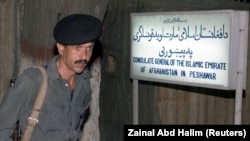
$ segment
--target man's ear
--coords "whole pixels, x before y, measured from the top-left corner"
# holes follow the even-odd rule
[[[60,44],[61,43],[56,43],[57,49],[58,49],[58,53],[61,55],[63,55],[64,49],[65,48],[64,45]]]

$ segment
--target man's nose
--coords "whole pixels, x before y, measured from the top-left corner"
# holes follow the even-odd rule
[[[87,59],[89,55],[89,53],[87,49],[85,48],[81,48],[81,50],[79,52],[79,56],[83,59]]]

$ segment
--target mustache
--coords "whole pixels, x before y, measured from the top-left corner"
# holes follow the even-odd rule
[[[87,64],[88,62],[88,60],[84,59],[79,59],[81,60],[77,60],[73,63],[77,64],[80,63],[83,63]]]

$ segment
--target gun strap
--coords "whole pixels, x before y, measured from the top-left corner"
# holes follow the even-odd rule
[[[33,68],[37,68],[41,71],[42,77],[42,82],[40,88],[38,92],[39,92],[37,96],[36,97],[35,102],[32,109],[30,117],[28,118],[28,122],[25,130],[24,135],[22,139],[22,141],[29,141],[31,137],[33,130],[35,126],[39,121],[38,119],[39,113],[41,109],[46,93],[47,89],[47,80],[48,80],[46,72],[44,68],[40,66],[36,66]]]

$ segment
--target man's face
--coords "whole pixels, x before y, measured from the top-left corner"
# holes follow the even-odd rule
[[[64,46],[66,45],[57,44],[58,48],[58,51],[61,56],[61,60],[62,59],[64,64],[68,70],[72,71],[75,73],[79,73],[83,72],[83,71],[87,65],[92,55],[94,46],[94,42],[88,42],[83,44],[77,45],[70,45]]]

